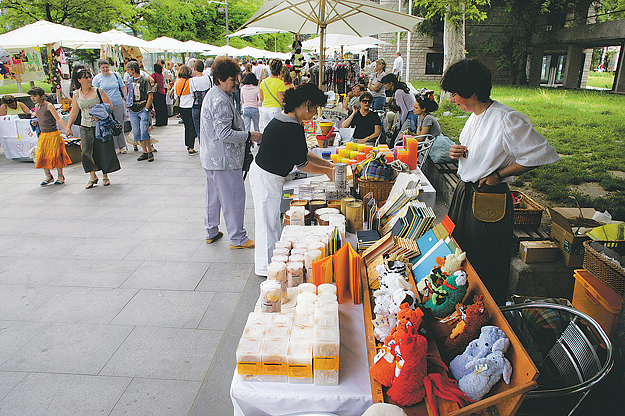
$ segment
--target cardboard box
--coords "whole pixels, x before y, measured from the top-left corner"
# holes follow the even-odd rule
[[[551,262],[555,261],[558,247],[554,242],[546,240],[548,241],[524,241],[520,242],[519,257],[522,261],[528,264],[530,263]]]
[[[595,212],[595,208],[581,208],[581,217],[579,208],[555,208],[547,207],[552,220],[551,237],[558,247],[556,258],[560,261],[567,267],[576,268],[582,268],[584,252],[583,241],[590,239],[584,235],[586,232],[601,224],[592,225],[591,219]],[[579,218],[583,219],[584,225],[589,225],[586,227],[581,227],[577,224],[580,222]]]

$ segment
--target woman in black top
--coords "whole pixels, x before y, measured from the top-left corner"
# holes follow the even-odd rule
[[[365,143],[374,144],[381,133],[381,122],[379,116],[374,112],[371,109],[373,98],[372,94],[368,92],[364,92],[359,99],[361,105],[359,109],[354,106],[354,109],[351,115],[343,121],[342,126],[343,128],[354,127],[353,141],[359,143]]]
[[[257,156],[250,169],[250,180],[255,210],[255,273],[260,276],[267,276],[267,263],[272,255],[275,243],[279,240],[281,228],[280,215],[280,205],[285,177],[292,171],[294,166],[305,172],[323,174],[333,179],[333,164],[308,151],[303,125],[303,121],[312,119],[320,105],[325,105],[327,97],[315,84],[307,83],[296,88],[286,90],[284,97],[284,110],[272,119],[263,132],[263,138]]]

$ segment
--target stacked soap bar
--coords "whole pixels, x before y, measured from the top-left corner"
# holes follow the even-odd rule
[[[338,305],[335,299],[335,285],[326,285],[332,287],[318,295],[310,291],[301,293],[297,298],[299,307],[295,314],[285,313],[250,313],[236,353],[238,370],[244,380],[301,383],[321,385],[337,385],[339,380],[339,357],[340,347]]]

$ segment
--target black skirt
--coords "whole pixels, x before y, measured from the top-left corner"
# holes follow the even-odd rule
[[[81,137],[82,161],[83,168],[86,173],[94,171],[100,171],[104,174],[120,170],[121,168],[115,149],[114,140],[111,139],[104,142],[95,138],[95,127],[88,127],[80,126]]]
[[[507,184],[503,183],[496,186],[483,185],[478,192],[493,193],[506,193],[506,211],[504,217],[496,222],[482,222],[473,215],[472,204],[473,195],[478,184],[461,182],[457,186],[450,207],[448,215],[456,225],[453,236],[462,250],[467,253],[467,257],[498,305],[504,305],[508,296],[512,237],[513,213],[512,195]]]

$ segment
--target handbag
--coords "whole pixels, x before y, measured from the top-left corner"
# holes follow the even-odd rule
[[[390,181],[394,179],[395,173],[394,169],[388,165],[385,159],[385,153],[380,152],[372,159],[362,168],[361,176],[360,176],[362,180],[375,181]]]
[[[243,174],[243,180],[245,180],[248,172],[254,159],[254,157],[251,151],[252,142],[248,139],[246,142],[244,159],[242,168]]]
[[[472,199],[472,210],[473,214],[479,221],[492,223],[500,221],[505,216],[506,210],[506,193],[490,193],[474,191]]]
[[[188,79],[186,79],[182,89],[181,90],[181,94],[176,96],[175,100],[173,104],[173,112],[174,114],[179,113],[180,101],[180,96],[184,90],[187,82],[188,84]],[[173,90],[172,88],[172,91],[175,91],[175,85]]]
[[[118,122],[115,118],[114,114],[111,110],[111,118],[113,122],[110,126],[111,132],[113,136],[118,136],[122,134],[123,132],[123,128],[122,124]],[[97,88],[96,91],[101,104],[103,103],[102,96],[101,98],[100,88]]]

